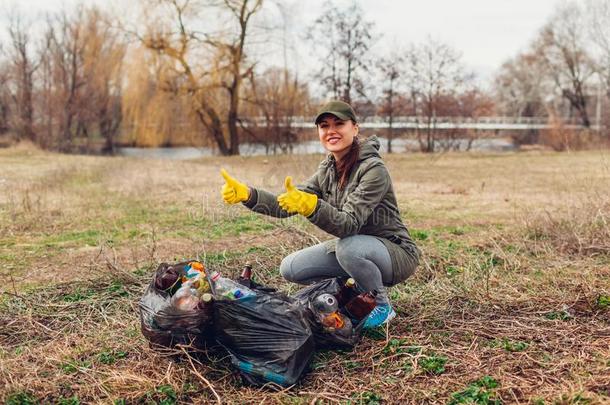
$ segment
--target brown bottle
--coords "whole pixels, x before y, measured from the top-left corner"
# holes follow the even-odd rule
[[[210,317],[212,316],[212,312],[213,298],[212,294],[208,293],[204,293],[201,297],[199,302],[197,306],[197,308]]]
[[[348,278],[344,285],[341,288],[335,295],[336,300],[337,298],[338,305],[340,308],[344,306],[353,298],[356,293],[355,288],[355,280],[352,278]]]
[[[376,300],[377,292],[378,291],[374,290],[369,292],[361,294],[355,297],[346,304],[344,308],[345,313],[353,320],[359,322],[365,318],[376,306]]]
[[[252,266],[250,263],[246,263],[242,272],[240,276],[237,281],[239,283],[249,288],[251,287],[252,283]]]

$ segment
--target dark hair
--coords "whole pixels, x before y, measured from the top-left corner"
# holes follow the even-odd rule
[[[350,149],[346,155],[336,162],[336,167],[337,173],[339,180],[339,189],[343,190],[349,178],[351,171],[358,161],[360,149],[359,139],[358,136],[355,136]]]

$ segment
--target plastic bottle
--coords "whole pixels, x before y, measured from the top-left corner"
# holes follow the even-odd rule
[[[199,302],[199,299],[197,295],[197,290],[193,288],[192,284],[187,282],[182,285],[171,298],[171,305],[178,309],[183,310],[192,310],[196,308]]]
[[[212,283],[214,292],[217,297],[222,297],[227,298],[232,300],[244,298],[256,295],[254,291],[238,283],[237,282],[221,276],[219,272],[214,272],[211,276]]]
[[[357,323],[363,319],[374,309],[376,305],[376,300],[377,292],[378,291],[374,290],[369,292],[361,294],[355,297],[351,300],[345,305],[344,310],[347,316]]]
[[[237,365],[239,369],[247,373],[281,385],[286,385],[287,383],[286,378],[280,374],[264,369],[249,362],[241,361],[237,361]]]
[[[339,307],[337,299],[332,295],[327,293],[324,293],[319,295],[313,300],[312,304],[314,312],[318,314],[330,314],[338,310]]]
[[[355,284],[355,280],[352,278],[348,278],[345,283],[341,288],[335,295],[336,300],[337,299],[339,307],[343,307],[356,295]]]
[[[201,297],[202,296],[206,293],[210,293],[211,292],[211,288],[209,283],[207,279],[204,275],[201,275],[196,278],[192,280],[192,287],[196,289],[197,291],[197,296]]]
[[[339,312],[338,301],[333,295],[325,293],[319,295],[312,301],[311,305],[314,312],[323,328],[323,331],[327,333],[338,333],[347,336],[351,334],[352,326],[350,320],[344,315]]]
[[[252,266],[250,263],[246,263],[242,272],[240,276],[237,281],[240,284],[245,286],[249,288],[252,286]]]

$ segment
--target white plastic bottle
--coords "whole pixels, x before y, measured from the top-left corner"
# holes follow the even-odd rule
[[[197,294],[197,290],[192,287],[191,283],[187,282],[181,286],[171,298],[171,304],[176,308],[182,310],[192,310],[196,308],[199,302],[199,298]]]
[[[232,300],[244,298],[257,295],[254,291],[230,279],[221,276],[219,272],[216,271],[211,274],[211,279],[213,286],[214,291],[216,296],[226,298]]]

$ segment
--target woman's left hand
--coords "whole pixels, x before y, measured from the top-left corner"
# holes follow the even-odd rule
[[[304,216],[309,217],[316,209],[318,197],[314,194],[305,192],[298,189],[293,185],[291,176],[287,176],[285,180],[285,187],[287,191],[276,198],[281,208],[290,213],[298,213]]]

